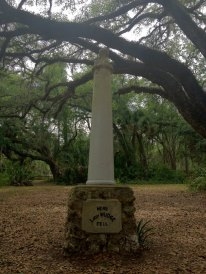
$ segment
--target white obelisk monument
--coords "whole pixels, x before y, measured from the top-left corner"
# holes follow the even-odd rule
[[[119,185],[115,184],[114,179],[113,146],[112,100],[111,84],[112,72],[112,66],[108,58],[108,50],[102,49],[94,66],[94,80],[93,91],[92,114],[92,125],[90,139],[89,163],[88,178],[86,185],[79,185],[75,186],[69,191],[68,210],[65,231],[64,251],[69,254],[93,254],[105,252],[105,251],[123,254],[125,252],[134,252],[139,251],[139,245],[136,230],[137,230],[136,221],[134,214],[135,210],[134,201],[135,200],[132,189],[126,186]]]
[[[112,66],[108,58],[108,50],[105,48],[100,50],[98,58],[94,66],[94,80],[93,89],[92,112],[92,122],[90,140],[89,162],[88,175],[88,179],[86,184],[105,185],[110,184],[114,184],[114,168],[113,145],[113,133],[112,110],[112,95],[111,88],[112,70]]]

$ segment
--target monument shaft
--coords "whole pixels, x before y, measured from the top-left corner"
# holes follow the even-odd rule
[[[94,85],[92,109],[92,124],[90,140],[89,168],[87,185],[79,185],[74,187],[69,191],[68,210],[65,232],[64,252],[70,254],[78,253],[81,254],[93,254],[101,252],[117,252],[121,254],[125,252],[138,252],[139,246],[136,230],[136,222],[134,214],[135,210],[134,203],[135,198],[131,188],[124,186],[117,186],[114,182],[113,145],[112,103],[111,81],[112,71],[112,67],[108,59],[108,54],[106,50],[101,50],[97,61],[94,67]]]
[[[114,184],[114,170],[113,147],[113,136],[112,113],[112,97],[111,86],[112,70],[112,66],[108,59],[108,51],[104,49],[100,51],[99,57],[95,64],[94,69],[94,84],[93,89],[92,112],[92,122],[90,140],[89,164],[87,184]]]

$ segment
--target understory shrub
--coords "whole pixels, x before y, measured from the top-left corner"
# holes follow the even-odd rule
[[[195,191],[206,191],[206,176],[200,176],[192,180],[189,184],[189,186],[190,190]]]
[[[144,173],[141,167],[137,167],[131,166],[132,167],[123,168],[119,168],[115,167],[115,179],[116,177],[118,181],[122,183],[125,183],[139,179],[143,179],[144,177]]]
[[[185,173],[179,170],[172,170],[165,166],[153,166],[153,167],[149,169],[149,180],[157,182],[161,182],[178,183],[184,183],[186,177]]]
[[[3,186],[5,186],[9,184],[9,180],[8,176],[5,172],[1,172],[0,175],[0,187]]]
[[[185,179],[186,179],[186,175],[183,171],[170,169],[164,166],[153,166],[148,168],[150,169],[146,170],[145,170],[139,166],[136,167],[132,166],[124,169],[123,168],[115,169],[115,178],[121,183],[131,183],[141,181],[146,181],[152,183],[184,183]]]
[[[6,172],[8,176],[10,185],[18,186],[21,185],[32,185],[31,181],[33,178],[33,169],[32,162],[28,159],[21,163],[18,161],[9,161],[6,166]]]
[[[82,166],[78,166],[74,167],[70,167],[65,169],[63,173],[63,176],[59,179],[58,183],[64,184],[66,185],[70,185],[77,184],[86,183],[87,179],[87,169],[89,168]]]

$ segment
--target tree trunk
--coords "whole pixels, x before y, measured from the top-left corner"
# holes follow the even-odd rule
[[[148,163],[144,147],[142,135],[137,132],[136,131],[136,135],[138,142],[139,150],[139,154],[140,164],[143,170],[144,176],[145,177],[147,177],[148,173]]]
[[[58,182],[62,177],[62,174],[58,165],[54,160],[48,160],[47,163],[49,165],[51,173],[52,173],[53,179],[54,182]]]
[[[118,127],[113,123],[114,130],[118,139],[119,143],[122,148],[122,150],[124,153],[126,162],[124,163],[126,164],[125,166],[129,167],[134,165],[135,161],[134,151],[130,144],[129,144],[124,136]]]
[[[171,148],[166,147],[162,142],[163,150],[163,162],[168,165],[171,169],[176,170],[176,158],[175,151],[171,150],[173,149]]]

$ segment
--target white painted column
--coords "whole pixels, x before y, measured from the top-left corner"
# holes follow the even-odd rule
[[[86,184],[94,184],[99,185],[106,184],[114,184],[114,168],[113,145],[113,134],[112,111],[112,95],[111,88],[112,70],[112,66],[108,58],[108,49],[103,49],[99,51],[99,56],[94,66],[94,79],[92,107],[92,122],[90,138],[89,164],[88,175],[88,179]]]

